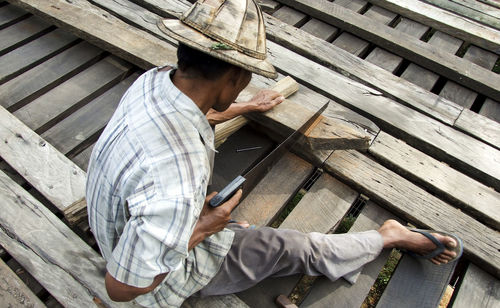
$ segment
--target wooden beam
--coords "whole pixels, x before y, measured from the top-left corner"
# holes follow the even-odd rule
[[[390,51],[394,52],[428,69],[493,98],[500,98],[500,76],[469,61],[457,57],[453,57],[437,48],[389,27],[373,27],[372,21],[366,17],[348,10],[331,2],[324,0],[282,0],[282,2],[323,21],[335,25]],[[497,36],[500,44],[500,31],[490,35]],[[491,51],[500,52],[500,45]],[[487,37],[487,33],[483,32],[482,36]]]
[[[464,252],[465,256],[497,277],[500,277],[500,256],[498,252],[500,240],[500,233],[488,227],[445,202],[430,194],[425,190],[391,171],[359,152],[347,150],[348,151],[335,151],[326,163],[325,168],[328,172],[367,196],[372,200],[397,215],[420,227],[454,233],[464,241]]]
[[[452,306],[454,308],[466,308],[475,307],[492,308],[500,306],[500,280],[483,271],[474,264],[470,264],[467,269],[462,282],[459,287],[457,295]]]
[[[0,303],[5,307],[21,307],[40,308],[45,306],[40,300],[21,280],[0,258]]]
[[[0,147],[0,156],[8,163],[45,197],[50,201],[62,212],[68,207],[84,198],[85,194],[85,190],[86,174],[72,162],[45,140],[35,133],[14,116],[2,107],[0,107],[0,139],[2,143],[2,147]]]
[[[468,19],[438,8],[424,2],[415,0],[368,0],[374,4],[380,6],[414,20],[446,33],[462,40],[484,48],[499,54],[500,52],[500,38],[497,30],[488,27]]]
[[[92,5],[88,1],[82,0],[63,1],[57,0],[10,0],[8,1],[36,15],[40,15],[49,22],[66,29],[78,36],[94,44],[143,68],[149,68],[175,62],[175,53],[172,53],[172,46],[165,42],[157,39],[145,32],[130,26],[114,16]]]
[[[43,205],[2,172],[0,172],[0,195],[2,202],[2,211],[0,211],[0,244],[35,278],[65,307],[94,307],[96,299],[108,307],[132,307],[132,303],[117,303],[110,300],[106,292],[104,283],[105,263],[101,256],[84,242]],[[6,118],[2,114],[2,119]]]
[[[445,0],[425,0],[423,1],[432,5],[451,12],[462,16],[480,23],[500,30],[500,19],[494,17],[484,13],[479,10],[473,9],[469,7],[453,1]]]
[[[480,221],[495,229],[500,230],[500,193],[470,178],[455,170],[446,164],[432,158],[384,132],[380,132],[369,149],[369,153],[373,155],[386,166],[414,182],[420,184],[428,190],[438,196],[475,217]]]

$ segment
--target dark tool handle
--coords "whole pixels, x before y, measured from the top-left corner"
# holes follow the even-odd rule
[[[212,207],[217,207],[219,206],[233,196],[236,191],[240,188],[245,181],[246,179],[243,177],[239,175],[232,181],[210,200],[209,205]]]

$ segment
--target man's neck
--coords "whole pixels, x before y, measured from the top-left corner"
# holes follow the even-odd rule
[[[204,79],[198,78],[193,76],[188,73],[176,70],[171,78],[174,85],[194,102],[205,115],[217,101],[221,89],[213,82],[208,81]]]

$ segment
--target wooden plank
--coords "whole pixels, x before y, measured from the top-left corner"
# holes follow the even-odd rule
[[[46,198],[62,211],[67,207],[85,197],[85,173],[62,154],[52,146],[2,107],[0,107],[0,117],[2,120],[0,126],[0,133],[3,146],[0,149],[0,156],[7,162]]]
[[[275,12],[274,11],[273,16],[293,26],[295,26],[299,27],[305,23],[307,19],[307,15],[304,14],[291,8],[286,6],[283,6]]]
[[[0,304],[4,307],[46,307],[33,293],[1,259],[0,260]]]
[[[278,215],[281,210],[295,194],[313,170],[312,165],[305,161],[290,153],[286,153],[267,174],[252,191],[237,207],[232,214],[232,218],[238,220],[245,220],[257,226],[263,226],[267,225]]]
[[[364,266],[355,284],[352,285],[342,278],[336,281],[331,281],[324,277],[320,277],[315,281],[311,290],[300,307],[328,308],[331,307],[360,307],[383,266],[384,266],[390,253],[390,250],[383,250],[379,256],[373,261]],[[349,232],[360,232],[379,228],[385,220],[395,218],[394,216],[369,200],[365,206],[353,225]]]
[[[403,78],[409,81],[418,85],[427,90],[431,90],[437,81],[439,77],[439,75],[415,64],[411,63],[401,76]],[[448,52],[452,54],[456,53],[462,44],[462,41],[441,32],[435,32],[430,39],[428,43],[433,46],[440,49],[442,51]]]
[[[493,7],[500,8],[500,2],[499,4],[497,0],[478,0],[478,1],[489,5]]]
[[[86,172],[87,171],[90,158],[95,143],[84,150],[74,157],[72,159],[73,162],[80,168]]]
[[[12,258],[6,262],[7,266],[13,271],[25,286],[38,297],[42,296],[46,291],[35,278],[20,265],[15,259]],[[38,196],[33,196],[36,198]]]
[[[365,60],[378,66],[392,73],[394,73],[398,69],[402,62],[403,58],[379,47],[376,47],[365,59]],[[399,22],[395,27],[397,30],[417,38],[421,38],[425,34],[429,28],[426,26],[406,18],[402,18]]]
[[[131,68],[131,65],[112,56],[110,56],[102,60],[48,92],[33,101],[27,105],[12,113],[34,131],[41,132],[46,131],[45,127],[49,127],[83,105],[84,105],[104,92],[123,79]]]
[[[355,12],[359,12],[363,10],[368,4],[368,2],[364,0],[335,0],[335,4],[342,6],[346,8]]]
[[[319,38],[327,41],[331,41],[335,36],[338,32],[338,28],[336,28],[328,24],[313,18],[301,27],[302,30],[307,32]]]
[[[407,59],[457,82],[494,98],[500,98],[500,76],[463,59],[456,57],[449,57],[449,54],[437,48],[389,27],[373,27],[370,19],[341,7],[325,0],[281,0],[286,4],[325,22],[329,23],[342,29],[349,29],[349,32],[390,51],[394,52]],[[496,35],[500,38],[500,31]]]
[[[500,229],[500,193],[464,175],[445,164],[434,159],[417,150],[384,132],[380,132],[368,151],[386,166],[407,178],[413,182],[419,184],[435,195],[448,201],[452,204],[462,209],[495,229]],[[496,137],[500,143],[500,130]]]
[[[54,296],[61,303],[67,307],[90,307],[95,305],[93,300],[97,299],[109,307],[132,307],[132,303],[117,303],[110,300],[106,293],[104,283],[105,261],[94,250],[88,246],[59,219],[29,194],[4,174],[0,172],[0,194],[3,201],[2,210],[0,214],[0,244]]]
[[[0,101],[3,106],[11,110],[19,107],[36,98],[45,92],[55,87],[64,81],[93,63],[104,53],[104,51],[86,42],[81,42],[39,65],[0,86]]]
[[[350,188],[346,185],[327,174],[323,173],[279,227],[281,228],[298,230],[305,233],[314,232],[328,233],[335,226],[337,226],[340,221],[345,215],[358,196],[358,193]]]
[[[423,1],[432,5],[451,12],[462,16],[480,23],[500,30],[500,19],[490,15],[484,13],[478,10],[472,9],[471,8],[455,1],[441,0],[423,0]]]
[[[488,27],[481,24],[425,3],[421,1],[407,0],[370,0],[370,2],[429,26],[452,36],[499,54],[500,52],[500,38],[497,30]]]
[[[400,104],[384,96],[378,91],[371,89],[300,56],[272,42],[268,42],[267,46],[270,50],[269,57],[274,64],[291,76],[315,90],[334,99],[355,111],[368,116],[381,128],[421,150],[452,165],[463,172],[486,184],[500,189],[500,169],[492,168],[500,158],[497,150],[479,141],[448,126]],[[331,85],[342,85],[335,87]]]
[[[379,67],[350,54],[326,42],[308,34],[300,30],[287,25],[270,16],[265,16],[267,36],[270,40],[274,41],[287,48],[303,55],[310,59],[332,68],[341,73],[361,82],[369,85],[404,104],[409,105],[431,116],[451,125],[459,115],[462,108],[453,103],[443,99],[436,95],[423,90],[419,87],[409,82],[394,75]],[[280,65],[278,61],[272,64],[274,64],[281,68],[286,70],[287,68]],[[296,57],[295,53],[294,54],[281,55],[280,58],[285,56]]]
[[[448,81],[443,88],[439,94],[439,95],[448,99],[466,108],[466,109],[470,109],[476,98],[478,94],[451,81]],[[485,50],[472,45],[467,49],[464,58],[469,60],[487,69],[491,70],[495,64],[498,56]]]
[[[157,39],[152,35],[138,29],[129,26],[122,21],[84,0],[61,1],[57,0],[8,0],[11,2],[36,15],[40,15],[45,19],[72,32],[76,35],[118,56],[143,68],[150,68],[153,66],[159,66],[170,63],[176,63],[175,58],[175,53],[172,53],[172,47],[167,43]]]
[[[227,295],[225,296],[213,296],[205,298],[198,298],[192,297],[188,299],[183,303],[181,307],[186,308],[249,308],[249,306],[239,299],[234,295]]]
[[[479,113],[484,116],[489,118],[497,122],[500,122],[500,103],[497,102],[490,99],[486,99],[482,106],[480,111]]]
[[[1,31],[0,32],[0,55],[7,53],[17,48],[27,42],[32,40],[36,38],[47,31],[51,26],[35,16],[31,16]]]
[[[279,2],[272,0],[257,0],[257,2],[262,10],[264,12],[270,14],[274,13],[279,7],[280,6]]]
[[[130,76],[100,96],[90,102],[42,134],[41,136],[54,146],[58,150],[65,155],[81,143],[104,128],[114,112],[119,103],[122,96],[128,88],[140,75],[135,73]]]
[[[465,108],[453,126],[457,128],[469,133],[472,133],[477,136],[481,136],[481,140],[498,149],[500,148],[500,124],[497,117],[497,121],[488,118],[484,116],[471,111]]]
[[[462,282],[458,290],[458,292],[453,302],[452,307],[455,308],[464,308],[475,307],[492,308],[500,306],[500,280],[499,280],[485,272],[472,263],[468,267]]]
[[[367,196],[373,201],[389,210],[402,218],[406,219],[417,226],[454,233],[464,241],[464,253],[466,257],[497,277],[500,277],[500,256],[498,252],[500,240],[500,233],[482,224],[476,220],[434,196],[412,183],[358,152],[348,150],[346,151],[335,151],[326,163],[325,168],[328,172]]]
[[[2,68],[0,72],[0,84],[5,82],[30,69],[55,55],[68,47],[78,39],[76,37],[60,29],[57,29],[27,44],[0,57],[0,67]]]
[[[481,3],[480,1],[474,0],[452,0],[450,1],[469,8],[482,13],[493,17],[500,18],[500,10],[487,4]]]
[[[332,230],[338,225],[358,196],[357,192],[327,174],[322,174],[318,180],[317,180],[279,227],[281,229],[292,229],[307,233],[314,232],[327,233]],[[290,293],[299,280],[301,275],[294,275],[290,277],[274,278],[267,279],[246,291],[237,294],[251,307],[270,307],[278,295]]]
[[[0,29],[2,29],[11,25],[24,18],[25,18],[28,13],[14,6],[10,5],[7,5],[0,7]]]

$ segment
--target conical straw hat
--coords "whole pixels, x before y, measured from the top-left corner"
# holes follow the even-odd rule
[[[167,19],[159,21],[158,25],[161,30],[178,41],[222,60],[256,73],[267,77],[276,78],[277,74],[274,68],[266,59],[266,46],[265,29],[261,10],[254,0],[198,0],[189,10],[184,13],[180,19]]]

